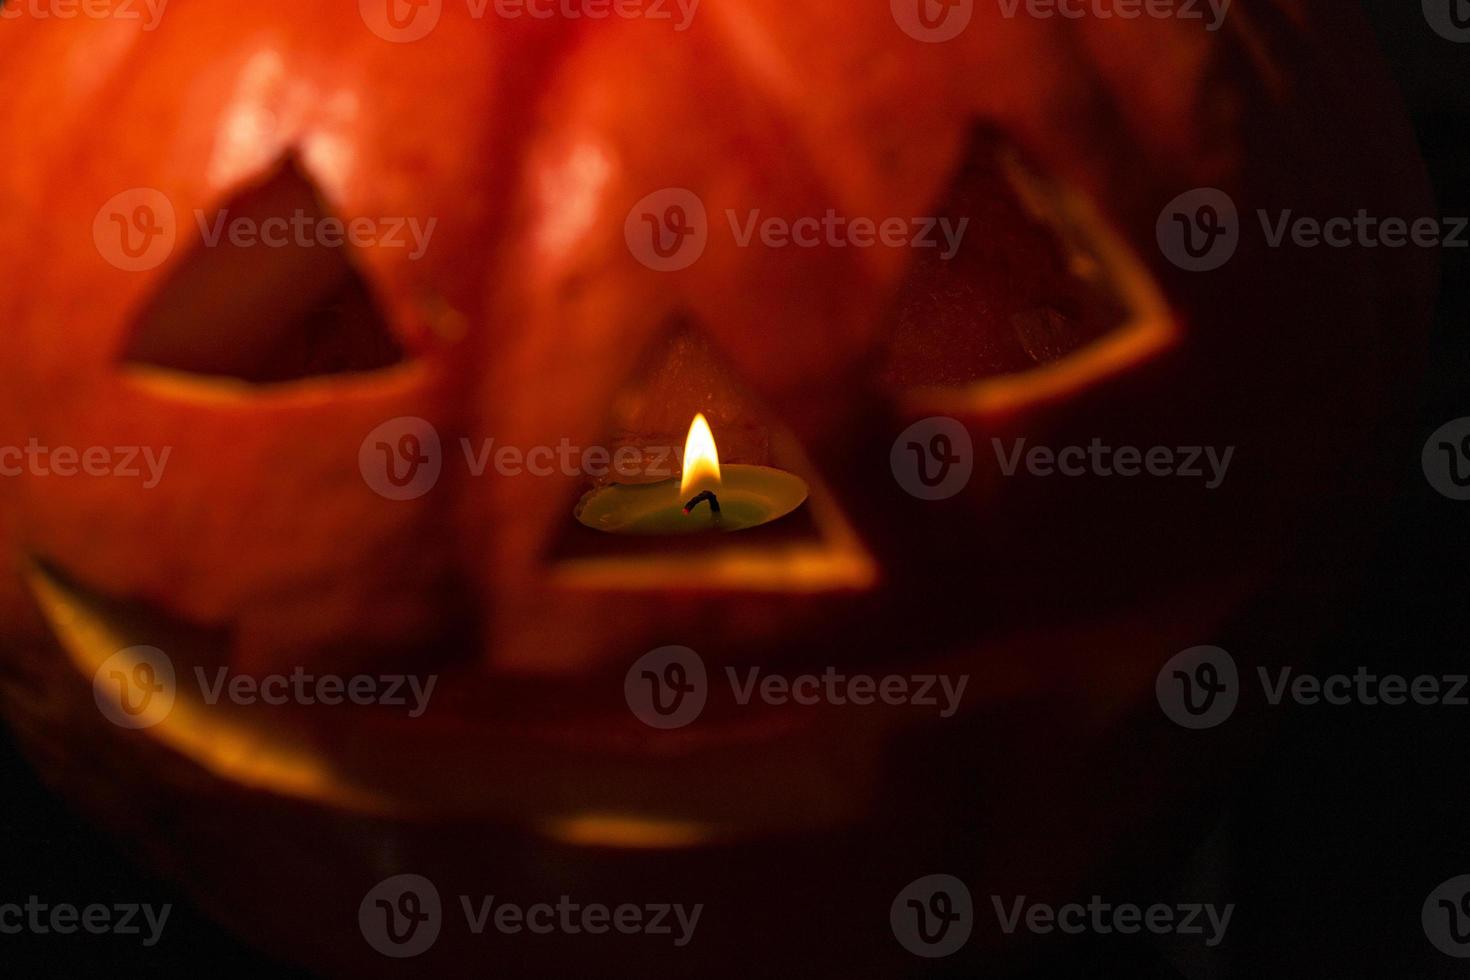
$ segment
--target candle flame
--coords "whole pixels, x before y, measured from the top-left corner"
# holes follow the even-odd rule
[[[720,465],[717,448],[709,425],[704,415],[699,412],[692,421],[685,444],[681,485],[681,496],[687,498],[692,495],[707,490],[718,491],[721,485]]]

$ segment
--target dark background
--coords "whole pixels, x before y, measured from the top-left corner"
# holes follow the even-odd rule
[[[1423,900],[1442,880],[1470,872],[1470,708],[1400,706],[1283,708],[1287,721],[1269,756],[1247,777],[1244,789],[1183,874],[1164,874],[1181,893],[1239,905],[1226,941],[1217,951],[1144,939],[1047,942],[1048,959],[1023,969],[1024,975],[1219,978],[1254,977],[1470,977],[1470,961],[1447,958],[1429,944],[1418,921]],[[1470,582],[1470,504],[1446,500],[1431,489],[1420,472],[1420,448],[1430,432],[1470,410],[1470,257],[1464,250],[1443,253],[1443,281],[1415,437],[1390,461],[1400,486],[1366,581],[1317,651],[1314,673],[1351,672],[1358,667],[1409,675],[1470,672],[1466,646]],[[44,786],[0,728],[0,900],[24,902],[31,893],[50,903],[143,902],[175,906],[159,946],[145,950],[138,936],[0,936],[0,973],[12,976],[174,975],[289,976],[292,972],[262,958],[195,912],[174,888],[135,869],[119,847],[84,824]],[[1451,44],[1428,29],[1417,0],[1364,0],[1408,103],[1443,215],[1470,215],[1470,45]]]

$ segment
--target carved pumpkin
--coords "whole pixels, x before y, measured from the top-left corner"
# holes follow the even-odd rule
[[[122,20],[18,20],[0,34],[0,134],[12,153],[0,176],[0,312],[8,353],[0,373],[0,432],[6,445],[170,448],[159,483],[33,475],[2,481],[8,711],[55,778],[121,830],[147,835],[147,814],[168,813],[172,831],[151,850],[246,936],[317,963],[374,958],[352,935],[350,909],[373,882],[399,870],[592,891],[653,869],[676,890],[748,896],[782,868],[827,869],[792,891],[873,910],[938,858],[1040,892],[1069,888],[1185,793],[1168,754],[1141,780],[1119,726],[1147,708],[1155,671],[1176,650],[1219,637],[1230,614],[1276,579],[1297,535],[1345,528],[1343,483],[1378,439],[1415,355],[1427,273],[1422,254],[1269,250],[1252,230],[1254,208],[1418,216],[1428,209],[1410,138],[1356,17],[1336,4],[1238,0],[1218,34],[1186,21],[1005,18],[984,4],[954,39],[928,44],[901,29],[903,4],[709,2],[685,32],[658,21],[477,20],[450,3],[425,37],[397,44],[370,29],[350,2],[302,0],[289,6],[181,3],[150,33]],[[471,477],[458,440],[516,446],[674,445],[695,411],[705,411],[733,459],[790,466],[813,486],[800,527],[688,549],[578,538],[570,515],[587,477]],[[945,723],[903,712],[719,708],[678,734],[647,730],[622,705],[622,672],[643,652],[668,642],[694,647],[709,664],[970,672],[965,716]],[[165,648],[178,669],[435,671],[441,693],[423,719],[296,707],[267,711],[179,702],[161,725],[123,732],[96,711],[91,677],[108,655],[137,642]],[[992,446],[1236,446],[1236,466],[1218,491],[1191,481],[1004,477]],[[726,214],[968,218],[970,230],[952,260],[921,248],[742,248]],[[429,249],[207,247],[195,213],[437,220]],[[1153,241],[1161,208],[1193,187],[1223,188],[1242,206],[1242,247],[1224,269],[1192,274],[1170,265]],[[903,492],[889,468],[894,439],[931,415],[958,419],[975,441],[975,475],[955,498],[932,503]],[[442,437],[443,476],[416,500],[386,500],[362,478],[363,441],[382,424],[422,418]],[[693,194],[706,210],[706,250],[687,269],[652,269],[628,246],[640,203],[670,188]],[[711,914],[711,963],[746,946],[753,926],[790,939],[778,900],[770,913],[728,904]],[[904,956],[882,932],[852,941],[852,956]],[[330,927],[305,927],[300,909],[341,909]],[[984,828],[985,841],[956,847],[953,827]],[[142,187],[173,210],[138,211]],[[880,858],[860,842],[896,831]]]

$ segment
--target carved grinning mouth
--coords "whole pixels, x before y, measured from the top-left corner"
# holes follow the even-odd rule
[[[26,578],[66,660],[47,686],[79,702],[97,699],[98,719],[139,711],[140,698],[129,687],[106,682],[114,674],[133,675],[146,658],[139,648],[165,649],[174,678],[167,707],[130,732],[109,731],[110,739],[133,737],[227,783],[335,808],[393,818],[451,818],[533,826],[548,837],[579,845],[626,848],[685,847],[767,833],[773,828],[821,828],[843,821],[870,799],[872,777],[860,761],[878,750],[882,726],[836,738],[752,741],[741,736],[693,744],[675,753],[623,713],[596,738],[573,741],[545,733],[549,705],[559,713],[577,711],[577,695],[558,701],[555,690],[537,682],[489,684],[471,672],[444,677],[444,687],[458,689],[456,706],[415,719],[374,709],[329,711],[297,705],[270,707],[207,702],[189,676],[199,665],[218,663],[226,643],[219,633],[193,628],[134,602],[110,598],[77,584],[51,565],[32,560]],[[785,794],[766,794],[754,805],[746,790],[776,771],[804,773]],[[472,714],[454,709],[466,698],[477,707]],[[171,768],[165,765],[154,777],[168,780]]]
[[[128,687],[110,685],[105,677],[114,670],[129,679],[137,674],[144,658],[128,652],[143,647],[164,648],[182,666],[191,651],[223,646],[222,636],[190,627],[135,603],[109,598],[74,583],[52,566],[33,560],[27,578],[44,617],[79,678],[93,683],[95,698],[107,699],[120,717],[153,707],[158,715],[139,724],[168,747],[214,773],[238,783],[303,797],[332,797],[359,807],[371,807],[381,802],[374,793],[335,774],[281,730],[266,726],[235,723],[206,710],[204,705],[171,683],[170,706],[162,711],[147,702],[133,702]]]

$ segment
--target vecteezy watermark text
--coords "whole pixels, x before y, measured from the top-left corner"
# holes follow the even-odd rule
[[[993,436],[990,444],[1000,473],[1009,479],[1023,470],[1032,477],[1177,478],[1201,480],[1205,490],[1217,490],[1223,483],[1235,454],[1235,447],[1193,446],[1112,446],[1096,436],[1086,444],[1057,447],[1028,443],[1026,438],[1013,438],[1009,443]],[[936,416],[911,424],[897,438],[890,449],[890,467],[898,484],[912,496],[925,500],[942,500],[960,493],[969,483],[975,467],[975,448],[967,427],[953,418]]]
[[[1202,21],[1207,31],[1213,32],[1219,30],[1228,14],[1232,0],[997,0],[1003,17],[1010,19],[1021,17],[1046,20],[1056,18],[1072,19],[1123,20],[1155,19],[1162,20]]]
[[[504,478],[568,476],[594,479],[615,478],[624,482],[650,482],[674,477],[681,472],[683,445],[581,446],[564,437],[556,444],[525,447],[499,443],[494,436],[477,440],[462,436],[457,442],[469,477],[481,478],[491,473]],[[359,469],[366,484],[379,495],[392,500],[411,500],[425,495],[436,486],[445,466],[445,452],[437,429],[425,419],[402,416],[379,425],[364,438],[359,450]]]
[[[702,0],[466,0],[473,17],[482,18],[489,6],[498,18],[514,20],[524,17],[532,19],[601,20],[612,18],[631,20],[671,21],[675,32],[687,31],[692,22]]]
[[[172,904],[164,904],[158,907],[145,903],[88,904],[80,907],[70,903],[45,903],[38,896],[30,895],[24,905],[17,903],[0,903],[0,934],[69,935],[81,931],[94,935],[112,934],[134,936],[143,935],[142,946],[153,948],[159,941],[172,909]],[[141,929],[146,924],[146,935]]]
[[[1101,935],[1146,933],[1157,935],[1204,936],[1204,945],[1212,948],[1222,943],[1235,909],[1234,903],[1219,907],[1207,903],[1154,904],[1114,903],[1106,901],[1099,895],[1093,895],[1087,903],[1068,903],[1056,906],[1041,902],[1029,902],[1026,896],[1017,896],[1004,901],[996,894],[990,897],[1001,930],[1008,935],[1021,930],[1042,935],[1058,932],[1071,935],[1090,933]]]
[[[473,20],[482,20],[490,16],[508,20],[530,19],[537,20],[561,19],[570,21],[618,19],[671,23],[675,32],[685,32],[691,25],[701,0],[464,0],[464,10]],[[359,11],[363,21],[372,32],[382,39],[395,43],[412,43],[423,39],[433,32],[441,21],[448,0],[358,0]]]
[[[173,448],[164,446],[161,450],[145,446],[90,447],[82,448],[69,446],[47,447],[34,437],[24,446],[0,446],[0,477],[14,478],[26,475],[43,478],[106,477],[142,479],[143,489],[154,489],[160,483]]]
[[[194,672],[204,701],[213,706],[223,697],[232,703],[246,705],[261,703],[274,706],[289,704],[334,706],[342,704],[371,705],[407,708],[408,717],[419,718],[427,708],[437,682],[437,676],[429,675],[423,679],[411,674],[357,675],[313,674],[298,666],[289,674],[269,674],[262,677],[231,673],[227,667],[215,668],[212,681],[203,667],[195,667]]]
[[[1357,666],[1353,671],[1315,674],[1289,666],[1273,668],[1259,666],[1254,670],[1265,704],[1276,708],[1288,703],[1307,708],[1359,706],[1370,707],[1431,706],[1470,707],[1470,674],[1410,675],[1377,672],[1366,666]],[[1190,729],[1214,728],[1229,719],[1237,707],[1244,686],[1234,658],[1220,647],[1202,646],[1188,649],[1172,657],[1159,672],[1155,689],[1161,709],[1173,722]]]
[[[225,666],[210,671],[197,665],[192,672],[202,701],[211,707],[223,700],[239,705],[370,705],[406,709],[410,718],[424,715],[437,683],[437,675],[421,676],[404,674],[358,675],[316,674],[298,666],[289,673],[257,675],[234,674]],[[179,692],[178,681],[172,660],[158,647],[140,645],[118,651],[103,662],[94,675],[94,698],[102,714],[120,727],[135,729],[152,727],[169,718]]]
[[[1208,31],[1217,31],[1222,25],[1233,0],[994,0],[1001,16],[1007,19],[1026,18],[1044,20],[1059,18],[1078,20],[1086,18],[1104,20],[1168,19],[1203,22]],[[942,43],[955,39],[965,32],[975,15],[977,7],[987,4],[991,0],[889,0],[891,16],[898,27],[913,39],[926,43]]]
[[[641,934],[670,936],[674,946],[683,948],[691,941],[704,907],[702,903],[686,907],[683,903],[619,904],[615,906],[597,902],[587,903],[576,902],[567,895],[560,895],[556,903],[539,902],[528,905],[498,900],[494,895],[481,896],[472,903],[471,895],[461,895],[460,900],[470,932],[478,936],[491,926],[499,933],[513,935],[525,932],[541,935],[556,933],[569,935],[617,932],[628,935]]]
[[[612,933],[666,938],[676,947],[683,948],[692,941],[705,905],[662,902],[622,903],[584,902],[562,893],[555,901],[520,902],[507,900],[499,895],[458,895],[466,930],[476,937],[492,930],[502,935],[604,935]],[[399,874],[382,881],[367,892],[359,906],[359,926],[365,941],[382,955],[404,959],[424,953],[434,944],[446,924],[440,894],[432,881],[421,875]]]
[[[170,0],[5,0],[0,6],[0,20],[27,18],[37,20],[76,20],[80,19],[99,20],[139,21],[141,31],[152,32],[158,28]]]
[[[727,666],[724,671],[733,703],[744,708],[755,702],[770,706],[911,707],[934,711],[942,718],[951,718],[958,710],[970,676],[932,673],[874,675],[828,667],[819,673],[782,674],[753,667],[743,669]],[[666,645],[641,656],[627,671],[624,681],[625,700],[636,717],[652,728],[669,729],[685,727],[700,716],[711,694],[707,670],[700,655],[688,647]]]
[[[749,667],[742,674],[733,667],[726,667],[725,672],[736,702],[744,707],[754,700],[773,706],[792,704],[803,706],[826,704],[837,706],[904,705],[936,708],[940,718],[951,718],[956,712],[969,680],[969,675],[918,674],[910,675],[891,674],[880,676],[840,672],[834,667],[828,667],[820,674],[801,674],[794,676],[763,672],[757,667]]]
[[[264,217],[234,214],[227,208],[211,211],[196,208],[193,213],[202,247],[213,249],[228,245],[235,248],[351,248],[402,251],[411,262],[422,259],[428,250],[439,219],[407,216],[359,216],[347,219],[295,209],[291,213]],[[93,241],[100,255],[112,266],[127,272],[145,272],[159,267],[172,255],[180,237],[179,219],[171,197],[154,188],[142,187],[120,192],[103,205],[93,219]]]
[[[811,216],[792,218],[777,216],[763,216],[760,209],[749,210],[742,216],[733,209],[728,209],[725,214],[734,240],[739,247],[748,248],[758,239],[760,245],[770,249],[799,248],[893,248],[942,249],[938,257],[947,261],[956,256],[970,222],[970,218],[927,217],[874,219],[866,217],[846,218],[830,208],[820,217]]]
[[[938,250],[941,260],[952,260],[960,249],[971,219],[934,216],[847,216],[830,208],[820,215],[769,215],[759,208],[742,211],[727,208],[723,214],[733,243],[738,248],[796,249],[903,248]],[[663,188],[640,199],[628,213],[624,228],[626,245],[636,260],[658,272],[676,272],[690,267],[702,257],[711,236],[711,224],[702,198],[685,188]]]
[[[1131,446],[1111,447],[1094,437],[1086,447],[1075,445],[1056,449],[1039,445],[1028,447],[1024,438],[1013,439],[1009,453],[1001,439],[992,438],[991,442],[998,465],[1005,476],[1014,476],[1022,465],[1030,475],[1041,477],[1056,475],[1068,477],[1096,476],[1129,478],[1143,476],[1205,479],[1204,487],[1208,490],[1216,489],[1223,483],[1236,447],[1227,447],[1222,451],[1212,446],[1150,447],[1145,449]]]
[[[1470,248],[1470,217],[1412,217],[1375,215],[1362,208],[1352,215],[1305,216],[1287,208],[1274,212],[1257,208],[1255,214],[1265,246],[1269,248],[1332,249]],[[1165,257],[1179,268],[1195,272],[1213,271],[1227,264],[1238,249],[1243,233],[1242,220],[1233,197],[1218,188],[1197,188],[1176,196],[1160,213],[1156,228],[1157,243]]]
[[[1205,946],[1212,948],[1223,942],[1235,909],[1234,903],[1221,907],[1204,903],[1154,903],[1145,905],[1108,901],[1096,894],[1086,902],[1073,902],[1057,905],[1031,900],[1026,896],[989,895],[999,929],[1008,936],[1022,930],[1035,934],[1146,934],[1203,937]],[[899,892],[890,906],[890,924],[897,942],[916,955],[932,959],[951,955],[964,946],[973,930],[976,912],[971,893],[963,881],[951,875],[933,874],[914,879]]]
[[[277,249],[293,246],[303,248],[341,248],[348,245],[358,248],[408,249],[406,256],[410,261],[417,261],[425,255],[438,223],[438,218],[396,217],[373,218],[359,217],[347,220],[331,216],[320,216],[298,208],[289,216],[279,216],[262,219],[244,216],[232,217],[227,208],[212,214],[198,209],[194,213],[203,244],[210,248],[218,247],[224,241],[237,248],[263,247]]]

